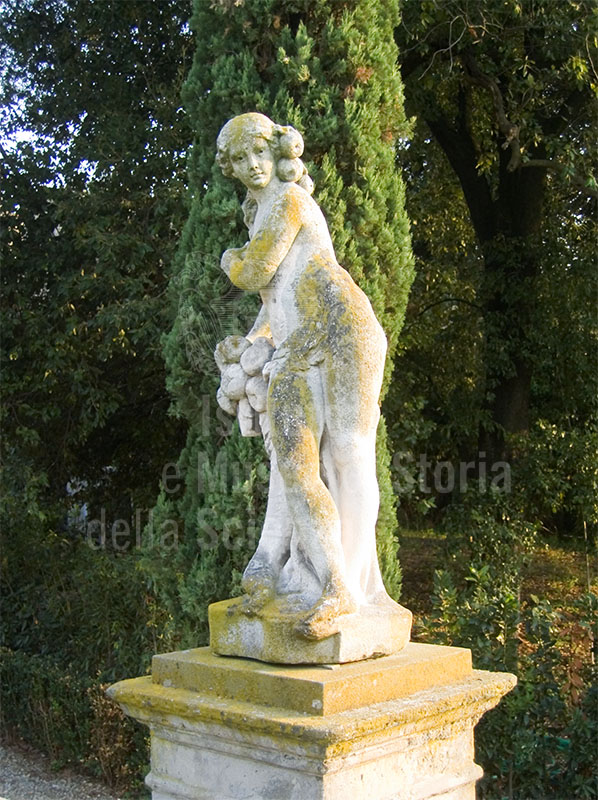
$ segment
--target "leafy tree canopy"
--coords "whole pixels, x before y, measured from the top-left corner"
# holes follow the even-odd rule
[[[567,315],[558,314],[548,299],[547,286],[558,287],[565,280],[573,293],[591,291],[590,255],[596,199],[594,117],[597,86],[596,62],[596,8],[592,3],[574,2],[413,2],[407,0],[397,37],[401,45],[408,111],[416,114],[419,122],[413,164],[422,163],[415,188],[425,187],[417,206],[428,216],[437,208],[436,220],[446,219],[446,209],[439,209],[438,188],[428,181],[440,168],[432,166],[443,154],[459,184],[478,247],[473,249],[459,217],[459,204],[449,206],[458,220],[447,229],[452,242],[478,261],[472,287],[461,294],[456,283],[446,296],[457,298],[460,315],[468,301],[479,318],[479,341],[469,353],[477,352],[478,364],[468,368],[479,399],[475,420],[480,432],[478,446],[499,456],[504,452],[504,435],[529,430],[544,365],[548,365],[548,349],[556,346],[554,332],[546,339],[547,323],[558,318],[560,327],[568,325]],[[580,353],[580,373],[585,375],[592,313],[587,301],[572,314],[584,316],[586,342]],[[437,250],[425,228],[416,226],[418,245],[431,253]]]
[[[8,486],[14,484],[16,507],[26,486],[46,487],[48,503],[67,504],[66,483],[76,478],[84,483],[79,497],[88,501],[95,492],[96,502],[128,517],[132,501],[149,505],[176,431],[165,415],[168,405],[159,346],[160,335],[167,325],[163,297],[170,258],[184,215],[184,158],[190,136],[178,97],[190,48],[187,3],[91,2],[68,0],[14,2],[4,0],[0,16],[0,51],[2,55],[2,244],[4,420]]]

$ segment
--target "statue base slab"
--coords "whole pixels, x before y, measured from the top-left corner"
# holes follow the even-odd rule
[[[107,690],[130,716],[150,726],[152,737],[151,774],[146,778],[154,800],[323,800],[429,800],[475,800],[475,782],[483,773],[473,760],[473,733],[475,724],[516,682],[513,675],[472,670],[468,650],[410,643],[398,655],[350,664],[327,666],[278,666],[237,658],[215,656],[208,648],[154,656],[152,676],[123,681]]]
[[[269,663],[290,664],[332,664],[345,663],[395,654],[402,650],[409,641],[412,621],[412,612],[389,599],[379,605],[362,606],[357,613],[343,615],[337,619],[338,632],[319,640],[310,640],[293,631],[299,617],[296,611],[284,613],[274,602],[257,616],[247,616],[243,609],[243,598],[234,598],[209,605],[210,648],[217,654],[256,659]]]

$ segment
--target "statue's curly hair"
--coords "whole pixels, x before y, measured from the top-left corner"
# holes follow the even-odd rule
[[[229,150],[232,137],[241,129],[252,129],[269,143],[274,158],[276,173],[280,180],[286,182],[295,182],[310,194],[313,192],[313,184],[300,157],[303,153],[304,148],[303,137],[297,130],[290,126],[284,126],[276,124],[265,115],[255,112],[250,112],[235,117],[224,125],[217,138],[217,152],[216,159],[225,177],[232,177],[233,173]]]

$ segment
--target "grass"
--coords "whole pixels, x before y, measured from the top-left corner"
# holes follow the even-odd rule
[[[432,529],[426,530],[401,530],[399,537],[400,546],[399,555],[403,577],[401,603],[411,610],[415,617],[426,615],[431,612],[431,598],[435,570],[442,568],[444,560],[444,538],[440,536]]]
[[[590,553],[583,540],[566,539],[562,540],[552,538],[543,540],[532,552],[523,574],[523,597],[527,600],[532,593],[551,602],[565,607],[571,604],[583,593],[598,590],[598,555],[595,548]]]
[[[522,600],[527,601],[534,595],[556,606],[566,608],[574,604],[581,594],[588,592],[598,592],[598,551],[596,546],[586,545],[583,539],[559,539],[551,537],[542,539],[531,551],[523,574]],[[443,568],[445,561],[445,539],[432,529],[424,530],[402,529],[399,535],[400,548],[399,555],[403,576],[402,604],[409,608],[417,616],[431,612],[431,597],[435,570]]]

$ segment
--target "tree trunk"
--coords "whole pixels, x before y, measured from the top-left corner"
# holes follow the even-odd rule
[[[514,173],[507,170],[508,155],[501,151],[500,172],[497,200],[494,204],[494,223],[496,234],[491,240],[481,243],[485,258],[485,274],[482,289],[485,313],[487,406],[492,422],[490,429],[480,431],[479,446],[491,461],[508,459],[510,455],[505,442],[509,434],[524,433],[529,429],[529,412],[533,357],[529,336],[535,304],[535,281],[539,270],[538,240],[542,221],[545,178],[545,169],[519,167]]]
[[[528,335],[534,304],[534,282],[539,266],[537,242],[542,220],[545,180],[545,168],[521,167],[511,172],[507,169],[511,154],[500,148],[498,190],[494,198],[487,179],[476,169],[477,154],[469,131],[465,103],[462,99],[459,115],[453,125],[443,116],[427,120],[428,126],[453,168],[461,184],[474,228],[484,256],[484,272],[479,301],[484,310],[486,405],[481,416],[491,422],[480,426],[478,446],[489,462],[503,460],[510,456],[504,443],[509,434],[525,432],[529,426],[529,411],[532,368]],[[534,158],[543,158],[545,153],[537,152],[532,154]]]

